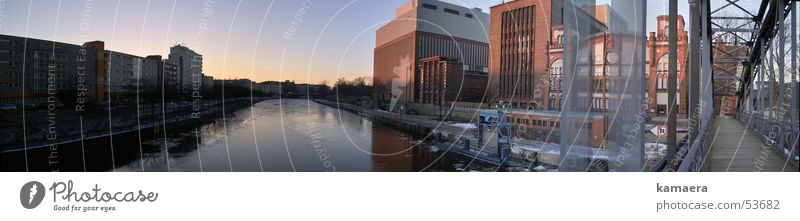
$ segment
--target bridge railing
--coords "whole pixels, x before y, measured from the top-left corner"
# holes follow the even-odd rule
[[[691,146],[686,145],[687,149],[686,154],[684,158],[680,160],[680,163],[676,171],[681,172],[696,172],[703,171],[704,169],[708,154],[713,138],[711,131],[707,125],[706,127],[701,129],[697,137],[691,145]]]
[[[800,156],[798,153],[798,148],[800,148],[798,144],[798,139],[800,136],[800,126],[784,121],[779,121],[759,113],[747,112],[740,112],[736,114],[736,118],[743,123],[760,138],[764,144],[771,146],[778,154],[786,158],[791,163],[796,166],[799,166],[800,162]]]

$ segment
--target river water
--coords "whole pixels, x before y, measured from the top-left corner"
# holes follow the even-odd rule
[[[224,119],[220,119],[192,130],[167,135],[167,139],[162,138],[142,142],[142,157],[118,166],[115,171],[252,171],[445,171],[452,170],[453,160],[448,157],[439,158],[435,151],[421,145],[412,145],[413,138],[404,133],[354,114],[302,99],[276,99],[263,101],[228,114]]]

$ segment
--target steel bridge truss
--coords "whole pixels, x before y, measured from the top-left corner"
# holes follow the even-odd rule
[[[659,171],[704,171],[713,136],[709,127],[715,116],[721,113],[733,115],[761,138],[764,143],[770,146],[794,165],[800,164],[798,153],[798,115],[800,111],[798,107],[798,86],[796,0],[762,0],[757,10],[748,10],[743,1],[737,0],[724,0],[721,5],[710,5],[709,1],[699,0],[689,0],[690,8],[690,32],[689,59],[687,63],[689,84],[690,132],[673,148],[668,149],[666,162],[673,161],[657,167]],[[703,104],[709,102],[712,94],[715,110],[713,115]],[[705,86],[709,83],[713,83],[713,92],[708,94]],[[670,0],[671,7],[675,7],[675,0]],[[668,122],[668,127],[675,127],[674,123]]]

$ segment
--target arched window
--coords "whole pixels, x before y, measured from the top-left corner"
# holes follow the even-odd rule
[[[669,63],[668,54],[663,54],[659,59],[657,63],[657,71],[662,72],[662,71],[664,72],[668,71]]]
[[[563,60],[559,59],[555,61],[551,64],[550,71],[550,81],[551,79],[550,86],[551,90],[560,91],[561,89],[561,80],[563,73]]]
[[[559,59],[555,61],[554,61],[551,66],[551,75],[555,76],[559,76],[563,74],[563,60]]]
[[[666,37],[669,37],[669,26],[665,26],[664,29],[664,33]]]

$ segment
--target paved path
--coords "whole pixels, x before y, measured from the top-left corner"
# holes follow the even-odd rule
[[[745,124],[733,118],[726,116],[719,116],[715,119],[712,130],[716,131],[709,156],[707,171],[717,172],[738,171],[762,171],[767,172],[790,171],[798,172],[798,168],[787,162],[785,158],[776,153],[774,149],[763,143],[759,137],[749,129],[745,130]]]

